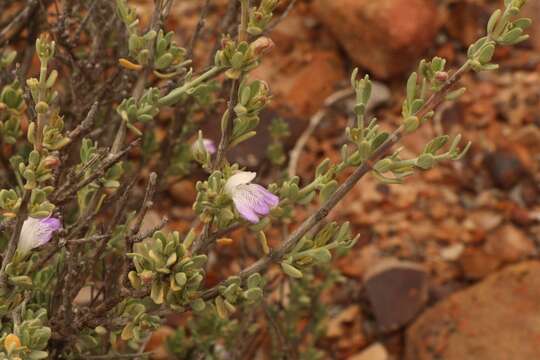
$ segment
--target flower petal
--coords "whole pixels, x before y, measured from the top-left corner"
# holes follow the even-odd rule
[[[24,254],[37,247],[46,244],[52,237],[53,232],[57,231],[62,226],[58,219],[50,217],[41,219],[29,217],[25,221],[22,226],[17,249]]]
[[[251,222],[259,222],[259,216],[265,216],[269,214],[270,210],[278,204],[279,198],[258,184],[243,184],[245,185],[240,185],[235,188],[232,198],[236,208],[242,217]]]
[[[61,225],[60,220],[52,217],[48,217],[40,220],[40,230],[41,228],[40,237],[40,241],[38,246],[44,245],[46,243],[52,238],[53,233],[61,228]]]
[[[212,154],[216,153],[216,149],[217,150],[214,142],[210,139],[203,138],[202,141],[203,141],[203,145],[208,153],[212,155]]]
[[[230,177],[227,181],[225,185],[225,190],[228,194],[232,196],[236,188],[240,185],[247,184],[253,180],[256,176],[256,173],[254,172],[239,171]]]
[[[273,208],[279,204],[279,197],[276,195],[272,193],[265,188],[257,184],[251,184],[248,186],[256,188],[256,191],[262,196],[263,200],[270,208],[270,209]]]
[[[242,198],[233,198],[233,201],[236,209],[243,218],[252,223],[258,223],[260,219],[257,215],[253,210],[250,204]]]

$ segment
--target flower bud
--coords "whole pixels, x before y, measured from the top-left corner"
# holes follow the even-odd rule
[[[47,103],[43,101],[41,101],[37,103],[35,107],[37,113],[41,114],[46,113],[49,107]]]
[[[233,242],[234,241],[230,238],[220,238],[216,241],[218,245],[223,246],[227,246],[232,244]]]
[[[258,38],[250,44],[250,46],[254,54],[258,56],[262,55],[270,51],[275,45],[273,41],[269,38],[263,36]]]
[[[36,41],[36,50],[38,55],[42,61],[50,59],[54,54],[55,46],[55,42],[50,40],[50,36],[48,33],[44,33],[40,35],[40,36]]]
[[[435,73],[435,78],[437,81],[444,82],[448,79],[449,76],[447,72],[443,71],[439,71]]]
[[[59,158],[55,156],[49,155],[44,160],[44,162],[43,162],[46,168],[51,169],[57,168],[60,164],[60,162]]]
[[[8,334],[4,340],[4,348],[7,350],[8,354],[10,353],[17,348],[21,346],[21,342],[18,336],[14,334]]]
[[[146,270],[145,270],[140,273],[140,277],[143,282],[144,283],[148,285],[149,284],[151,284],[154,278],[154,273],[150,271]]]

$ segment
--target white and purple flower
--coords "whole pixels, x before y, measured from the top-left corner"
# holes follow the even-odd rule
[[[268,215],[271,209],[278,205],[279,198],[258,184],[252,184],[251,182],[256,176],[256,172],[250,172],[240,171],[231,176],[227,181],[225,185],[225,190],[231,197],[236,209],[243,218],[252,223],[259,223],[260,217]]]
[[[212,155],[216,153],[217,149],[215,144],[213,140],[205,138],[199,138],[199,139],[195,141],[192,145],[192,151],[195,155],[199,152],[206,152]]]
[[[54,232],[61,228],[61,224],[59,219],[53,217],[49,217],[40,219],[31,217],[28,217],[24,222],[22,226],[17,249],[21,254],[25,254],[35,248],[43,245],[50,241]]]
[[[211,139],[203,138],[202,141],[204,147],[208,153],[212,155],[212,154],[216,153],[217,150],[215,144]]]

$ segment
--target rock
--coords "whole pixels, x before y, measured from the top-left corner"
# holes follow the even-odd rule
[[[166,343],[167,337],[174,335],[174,329],[168,326],[161,326],[160,328],[153,332],[150,338],[145,347],[145,351],[152,352],[152,359],[161,360],[169,359],[170,355],[167,349]]]
[[[168,191],[170,193],[174,200],[183,205],[191,205],[195,201],[197,194],[194,182],[190,180],[181,180],[181,181],[174,183],[169,186]]]
[[[535,254],[536,250],[534,242],[522,231],[512,224],[507,224],[501,226],[488,236],[487,241],[484,248],[487,253],[498,258],[503,262],[516,262],[530,256]]]
[[[518,156],[515,153],[502,149],[497,150],[497,151],[487,154],[484,160],[484,164],[489,172],[494,183],[497,187],[508,190],[517,184],[526,173],[526,171]]]
[[[480,230],[486,232],[488,232],[494,229],[502,222],[503,218],[501,214],[495,211],[491,210],[487,210],[479,209],[480,210],[475,210],[469,213],[468,218],[472,222],[473,230]]]
[[[351,305],[334,316],[329,320],[326,330],[326,336],[332,338],[337,338],[343,336],[346,330],[346,326],[360,319],[361,319],[361,314],[360,309],[358,305]]]
[[[488,254],[483,249],[473,248],[467,248],[462,254],[459,259],[465,277],[472,280],[480,279],[488,275],[498,268],[500,264],[500,260],[495,256]]]
[[[363,329],[363,317],[359,305],[351,305],[330,318],[327,325],[326,334],[327,337],[332,339],[335,348],[341,351],[355,351],[367,346],[367,339]]]
[[[463,244],[461,243],[456,243],[443,248],[440,250],[440,254],[443,259],[449,261],[454,261],[458,259],[463,252],[465,248]]]
[[[329,33],[326,29],[313,27],[311,10],[300,4],[269,34],[276,46],[269,53],[265,55],[260,65],[251,72],[251,77],[266,81],[269,85],[272,92],[272,100],[270,107],[279,112],[284,116],[295,118],[302,118],[306,121],[320,108],[327,97],[340,88],[339,83],[347,78],[338,48]]]
[[[527,32],[531,36],[530,40],[532,44],[536,49],[540,49],[540,24],[538,21],[538,14],[540,14],[540,2],[536,1],[528,1],[522,10],[522,16],[527,17],[533,19],[533,23],[531,27]]]
[[[360,353],[352,356],[347,359],[352,360],[389,360],[390,358],[388,353],[386,349],[383,345],[379,343],[375,343]]]
[[[364,278],[364,282],[369,300],[373,308],[379,330],[384,332],[393,331],[406,324],[413,319],[424,306],[428,297],[427,273],[423,266],[411,262],[401,261],[394,259],[386,259],[381,261],[366,273]]]
[[[465,0],[466,1],[449,2],[447,11],[448,15],[445,24],[446,29],[451,37],[459,40],[462,45],[467,47],[481,37],[484,36],[485,30],[485,25],[488,21],[491,14],[490,8],[481,3]]]
[[[419,58],[430,45],[438,29],[438,11],[434,0],[316,0],[313,4],[314,11],[323,24],[330,29],[336,38],[345,49],[353,61],[370,70],[376,77],[387,78],[399,74],[414,67]]]
[[[455,293],[422,314],[408,330],[406,336],[406,360],[459,360],[472,359],[476,360],[535,359],[539,358],[538,337],[540,326],[540,274],[540,262],[534,261],[512,266],[492,275],[480,283],[465,290]]]

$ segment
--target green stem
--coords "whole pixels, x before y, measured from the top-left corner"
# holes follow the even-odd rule
[[[173,90],[159,100],[159,106],[170,106],[174,104],[179,101],[184,94],[190,89],[195,87],[207,80],[217,76],[225,70],[225,67],[221,66],[215,66],[210,69],[196,78],[192,80]]]

